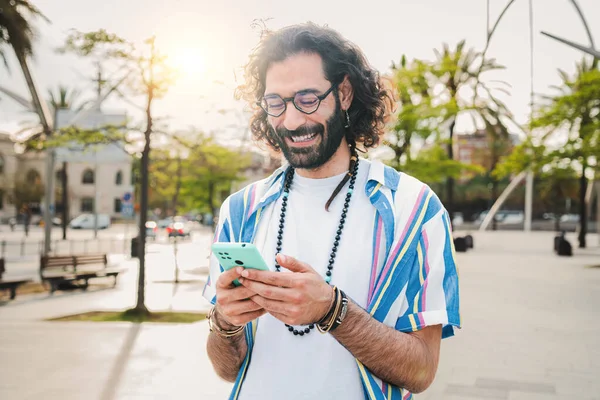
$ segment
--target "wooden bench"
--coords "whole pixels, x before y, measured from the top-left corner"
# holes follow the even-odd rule
[[[118,275],[123,269],[109,268],[106,254],[87,254],[83,255],[55,256],[42,256],[40,262],[40,277],[42,282],[47,282],[50,286],[51,294],[65,284],[71,284],[71,288],[79,288],[87,290],[89,279],[105,277],[113,277],[113,288],[116,284]]]
[[[5,272],[5,260],[2,258],[0,258],[0,290],[10,290],[10,298],[11,300],[15,299],[16,295],[16,291],[19,286],[32,281],[29,279],[3,279],[3,275]]]

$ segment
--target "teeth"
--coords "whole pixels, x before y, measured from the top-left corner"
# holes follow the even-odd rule
[[[316,133],[311,135],[293,136],[292,135],[291,140],[296,143],[303,142],[305,142],[313,139],[317,134]]]

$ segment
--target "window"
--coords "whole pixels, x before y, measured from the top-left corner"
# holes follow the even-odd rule
[[[95,180],[94,171],[91,169],[86,169],[83,174],[82,179],[82,183],[85,184],[94,184],[94,178]]]
[[[34,169],[30,169],[27,173],[26,176],[26,182],[33,185],[41,183],[41,179],[40,175],[38,171]]]
[[[4,172],[4,166],[5,164],[4,159],[2,155],[0,155],[0,174],[3,174]]]
[[[122,185],[123,177],[122,171],[118,171],[115,178],[115,184],[118,186]]]
[[[81,212],[93,212],[94,210],[94,199],[92,198],[82,198],[81,201]]]
[[[115,198],[114,201],[114,212],[116,213],[120,213],[122,205],[121,200],[120,198]]]

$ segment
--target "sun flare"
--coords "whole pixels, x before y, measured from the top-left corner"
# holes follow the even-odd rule
[[[204,72],[206,66],[204,57],[198,50],[192,49],[183,49],[176,52],[168,58],[172,67],[184,78],[196,77]]]

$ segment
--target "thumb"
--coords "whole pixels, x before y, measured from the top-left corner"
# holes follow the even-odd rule
[[[292,272],[316,272],[307,264],[298,260],[293,257],[280,254],[277,254],[277,260],[279,265],[287,269]]]

